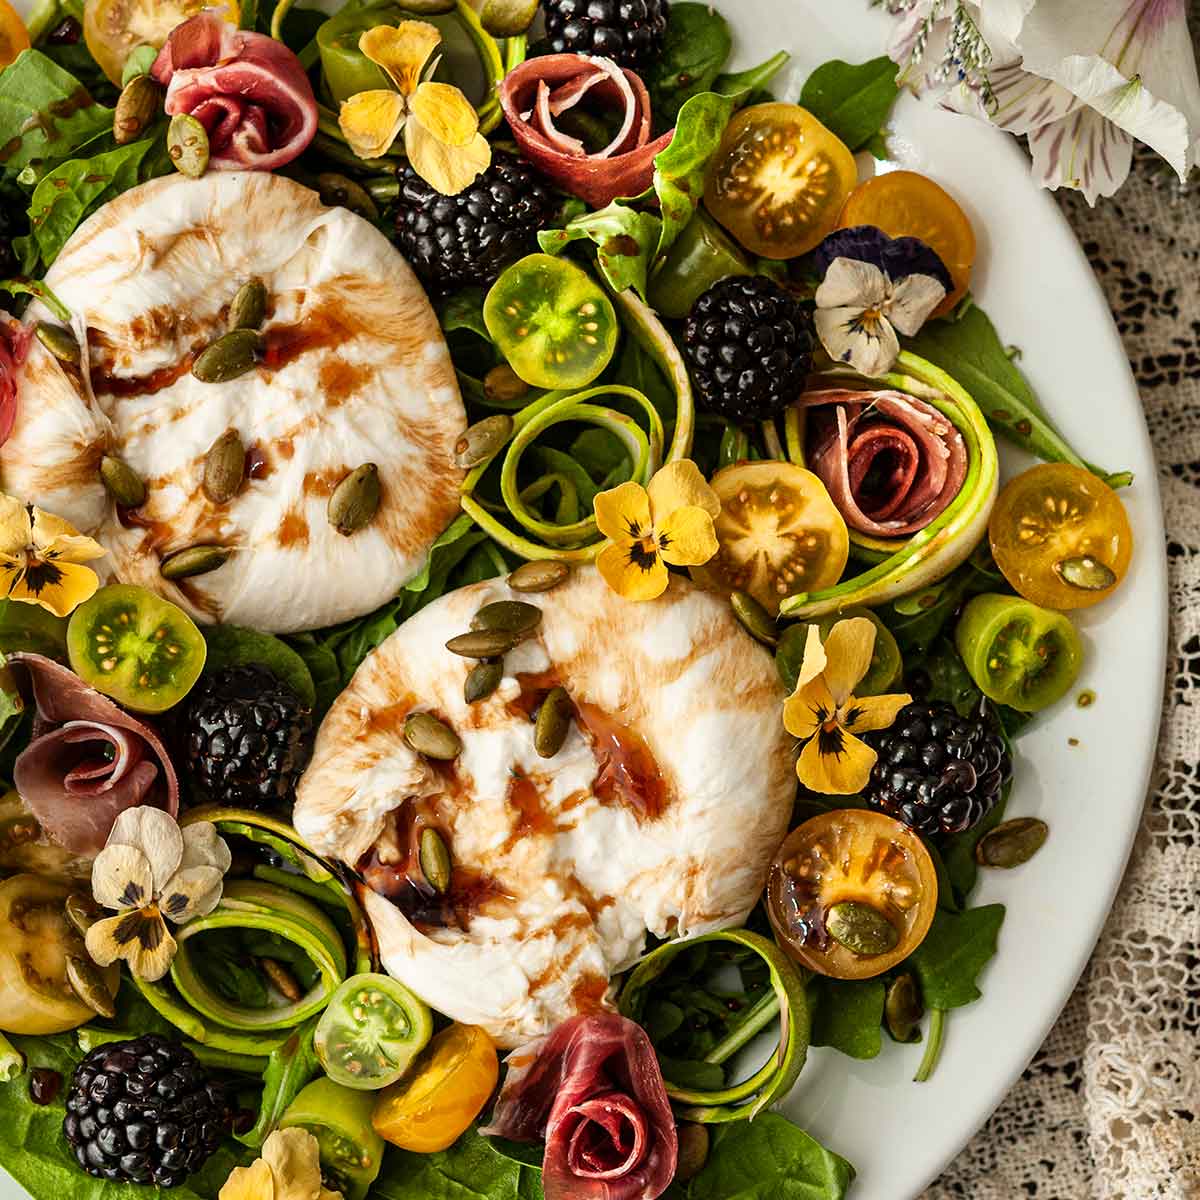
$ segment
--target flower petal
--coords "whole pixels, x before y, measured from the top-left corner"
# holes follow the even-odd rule
[[[318,1200],[322,1186],[318,1142],[310,1132],[297,1126],[277,1130],[268,1137],[262,1148],[262,1158],[269,1165],[275,1181],[275,1200]]]
[[[377,89],[358,93],[342,103],[339,110],[339,128],[356,155],[364,160],[381,157],[390,149],[405,122],[407,110],[404,98],[391,90]]]
[[[802,784],[811,791],[828,795],[852,795],[859,792],[866,786],[877,755],[865,742],[838,727],[828,733],[823,730],[807,741],[797,762],[797,774]]]
[[[248,1167],[236,1167],[230,1174],[218,1195],[218,1200],[274,1200],[274,1179],[269,1165],[261,1158],[256,1160]]]
[[[906,693],[880,696],[864,697],[852,697],[838,716],[844,728],[856,734],[887,728],[893,724],[900,711],[911,702],[912,697]]]
[[[836,621],[825,640],[824,647],[828,662],[824,672],[824,679],[838,708],[844,705],[856,686],[869,670],[876,637],[876,628],[870,620],[863,616]]]
[[[477,133],[463,146],[451,146],[437,139],[421,123],[410,120],[405,128],[405,149],[411,165],[421,177],[443,195],[456,195],[467,187],[491,164],[491,145],[484,136]]]
[[[906,277],[894,286],[887,312],[888,318],[895,329],[909,337],[915,336],[947,294],[944,285],[934,277],[923,274],[914,274]]]
[[[364,55],[385,70],[405,97],[411,96],[416,91],[422,71],[431,55],[441,42],[441,35],[437,28],[428,22],[407,20],[395,27],[383,25],[372,28],[360,35],[359,48]]]
[[[832,309],[818,309],[814,315],[815,326],[823,346],[835,361],[847,363],[862,374],[873,377],[885,374],[896,362],[900,349],[898,338],[889,321],[875,310],[845,307]]]
[[[184,846],[183,836],[175,819],[162,810],[148,805],[142,805],[122,811],[114,823],[108,839],[108,845],[124,845],[136,847],[144,854],[152,869],[154,892],[159,893],[166,882],[180,867]]]
[[[24,577],[26,570],[26,561],[24,555],[20,557],[4,554],[0,554],[0,595],[9,596],[11,592],[19,586]]]
[[[824,678],[819,675],[797,689],[784,703],[783,718],[785,729],[795,737],[802,740],[812,738],[823,724],[834,717],[837,708]]]
[[[816,291],[815,299],[818,309],[834,309],[851,306],[860,309],[882,307],[887,298],[888,287],[886,275],[875,264],[848,258],[836,258],[830,265],[823,281]]]
[[[32,544],[38,549],[42,557],[60,557],[68,561],[86,562],[103,556],[107,551],[94,540],[82,535],[70,524],[62,518],[35,507],[31,519]]]
[[[651,528],[651,507],[647,491],[635,482],[629,481],[615,488],[597,493],[594,502],[594,511],[599,531],[607,538],[615,542],[639,539],[647,535]]]
[[[137,846],[109,842],[93,862],[91,879],[93,898],[104,908],[119,910],[140,908],[151,903],[154,896],[154,881],[150,862]]]
[[[698,507],[715,520],[721,513],[721,502],[694,462],[687,458],[670,462],[657,471],[650,481],[647,490],[652,518],[657,525],[668,515],[678,509],[690,506]]]
[[[709,561],[720,550],[712,516],[701,507],[687,506],[673,511],[656,526],[655,533],[660,555],[664,562],[679,566],[699,566]]]
[[[221,898],[223,887],[223,873],[213,866],[196,866],[182,869],[170,878],[161,890],[158,903],[164,916],[177,924],[182,924],[195,917],[208,915],[215,909]]]
[[[426,82],[417,87],[410,101],[411,115],[433,137],[449,146],[460,147],[470,143],[478,131],[478,114],[459,88],[440,82]]]
[[[68,562],[50,562],[43,560],[25,566],[24,571],[9,583],[8,596],[13,600],[35,603],[60,618],[66,618],[79,606],[91,598],[99,588],[99,578],[89,567]]]
[[[183,847],[179,870],[200,866],[214,867],[223,875],[229,870],[232,860],[230,849],[224,839],[219,836],[215,825],[208,821],[200,821],[181,827]]]
[[[626,599],[639,602],[655,599],[665,591],[669,584],[669,572],[657,554],[653,554],[649,559],[634,559],[640,544],[627,541],[606,546],[597,557],[597,567],[601,575],[613,590]]]
[[[1040,186],[1055,190],[1066,187],[1082,191],[1089,204],[1094,205],[1099,196],[1112,196],[1128,178],[1132,163],[1133,138],[1091,108],[1082,108],[1057,122],[1046,126],[1029,135],[1029,146],[1033,160],[1033,176]]]
[[[33,543],[32,525],[28,506],[12,496],[0,495],[0,553],[11,555],[20,554]]]
[[[827,664],[827,656],[821,638],[819,628],[815,623],[808,627],[804,652],[795,690],[800,690],[824,671]]]
[[[88,929],[85,942],[90,957],[100,966],[107,966],[119,959],[125,960],[136,978],[152,982],[162,978],[168,970],[178,947],[157,908],[151,907],[132,910],[98,922]]]

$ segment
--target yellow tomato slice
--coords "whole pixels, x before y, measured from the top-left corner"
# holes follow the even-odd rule
[[[28,32],[20,16],[7,0],[0,0],[0,68],[5,67],[15,60],[21,52],[29,48],[31,44]]]
[[[240,18],[239,0],[135,0],[86,0],[84,7],[84,34],[87,47],[110,81],[119,86],[126,59],[141,44],[160,48],[175,27],[206,8],[211,9],[235,26]]]

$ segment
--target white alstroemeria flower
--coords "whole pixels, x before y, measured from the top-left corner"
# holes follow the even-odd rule
[[[842,257],[834,259],[816,293],[815,327],[825,349],[835,361],[847,363],[862,374],[874,377],[886,373],[895,364],[901,349],[896,331],[913,337],[948,293],[942,283],[930,275],[914,274],[895,282],[875,264]]]

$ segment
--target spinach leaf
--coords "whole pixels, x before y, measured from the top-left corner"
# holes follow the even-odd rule
[[[36,653],[59,660],[65,660],[67,620],[57,617],[35,605],[0,598],[0,656],[22,651]]]
[[[25,712],[25,705],[20,693],[11,682],[11,674],[0,667],[0,751],[5,747],[21,727]]]
[[[855,1059],[871,1059],[878,1055],[882,1047],[882,1025],[885,997],[885,986],[881,980],[845,981],[815,976],[807,987],[813,1012],[811,1044],[815,1046],[829,1046]]]
[[[483,308],[486,292],[482,287],[469,287],[458,291],[446,301],[440,312],[440,320],[443,330],[448,333],[463,329],[477,334],[490,344],[492,338],[484,320]]]
[[[970,676],[954,644],[948,636],[942,634],[926,654],[908,660],[906,667],[908,671],[917,670],[923,671],[928,678],[929,684],[926,694],[929,700],[949,703],[962,715],[967,715],[979,705],[982,694]]]
[[[789,61],[791,56],[785,51],[779,51],[769,59],[758,65],[739,72],[722,74],[713,81],[711,90],[732,100],[736,106],[740,107],[762,95],[772,80]]]
[[[948,836],[940,840],[938,847],[948,881],[960,909],[974,889],[978,878],[979,867],[974,856],[975,847],[982,838],[1003,820],[1011,790],[1011,781],[1005,787],[1000,800],[978,825],[961,833]],[[954,907],[948,903],[943,907]]]
[[[926,1007],[946,1010],[971,1003],[982,995],[977,983],[979,974],[996,952],[998,935],[1005,916],[1004,905],[996,904],[968,909],[958,915],[939,908],[926,938],[906,961],[918,976]]]
[[[273,1051],[269,1057],[263,1081],[263,1091],[258,1118],[253,1128],[245,1134],[237,1135],[237,1140],[252,1148],[258,1149],[276,1127],[281,1116],[299,1093],[321,1070],[314,1048],[313,1038],[318,1018],[313,1018],[310,1022],[293,1032],[284,1043]]]
[[[597,246],[597,264],[610,286],[618,292],[632,287],[644,300],[650,263],[657,249],[662,233],[663,222],[652,213],[642,212],[615,201],[605,208],[574,219],[565,228],[543,230],[538,235],[539,246],[548,254],[558,254],[574,241],[588,238]]]
[[[313,678],[305,661],[297,651],[273,635],[234,625],[220,625],[205,628],[204,635],[208,650],[205,670],[212,673],[228,666],[242,664],[260,664],[268,668],[280,681],[290,687],[308,708],[313,708],[316,702],[316,691]]]
[[[287,642],[307,666],[315,691],[315,713],[318,718],[326,712],[342,689],[342,678],[336,654],[312,633],[290,635]]]
[[[709,89],[727,61],[732,48],[732,38],[727,21],[708,4],[687,2],[671,4],[663,50],[647,79],[652,95],[652,107],[656,121],[664,130],[671,127],[688,100]]]
[[[910,651],[927,652],[965,601],[974,595],[991,591],[1010,592],[1010,588],[993,561],[986,542],[980,545],[972,556],[945,579],[923,590],[901,598],[878,612],[880,617],[892,632],[906,656]]]
[[[472,1127],[447,1150],[432,1154],[419,1154],[391,1149],[385,1157],[381,1174],[371,1188],[371,1200],[456,1200],[469,1197],[479,1200],[542,1200],[541,1172],[535,1167],[502,1154]]]
[[[861,150],[879,133],[900,92],[896,83],[897,67],[890,58],[883,56],[858,65],[832,60],[817,68],[806,82],[802,90],[799,103],[815,116],[853,151]]]

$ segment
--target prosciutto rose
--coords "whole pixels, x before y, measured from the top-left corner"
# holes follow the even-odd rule
[[[165,108],[168,115],[190,114],[203,124],[209,137],[210,166],[217,169],[272,170],[291,162],[309,146],[317,130],[318,110],[312,87],[296,55],[282,43],[265,35],[236,29],[212,12],[203,12],[176,27],[157,56],[151,74],[167,89]]]
[[[508,1073],[489,1126],[482,1133],[530,1143],[544,1139],[543,1186],[546,1200],[654,1200],[666,1190],[675,1174],[678,1152],[676,1127],[653,1046],[641,1027],[620,1015],[604,1013],[572,1017],[548,1036],[516,1051],[507,1058]]]
[[[8,439],[15,422],[17,406],[17,368],[24,360],[31,334],[15,321],[0,312],[0,446]]]

